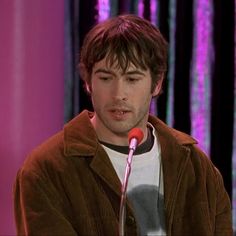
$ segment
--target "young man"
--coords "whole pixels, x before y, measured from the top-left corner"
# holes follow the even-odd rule
[[[231,208],[229,199],[224,187],[221,175],[211,162],[197,146],[194,139],[185,134],[168,127],[156,117],[149,115],[149,108],[152,98],[160,95],[167,61],[167,44],[158,29],[145,20],[133,15],[123,15],[108,20],[95,26],[87,35],[82,48],[79,66],[81,76],[85,83],[86,88],[91,97],[95,112],[84,111],[67,124],[63,130],[48,140],[31,153],[18,173],[14,189],[15,215],[18,235],[105,235],[112,236],[118,234],[120,200],[121,196],[121,184],[123,180],[128,150],[128,133],[132,128],[137,127],[143,131],[144,135],[143,141],[137,149],[132,164],[132,169],[128,186],[125,228],[125,235],[169,235],[190,236],[217,235],[221,236],[232,235]]]

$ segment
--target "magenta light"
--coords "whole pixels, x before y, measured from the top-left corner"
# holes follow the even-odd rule
[[[108,18],[110,14],[110,1],[108,0],[98,0],[98,6],[97,4],[98,12],[98,22],[100,22]]]
[[[141,18],[142,16],[143,18],[144,6],[143,0],[138,0],[138,14]]]
[[[191,90],[190,94],[191,96],[191,133],[198,141],[201,148],[209,155],[210,153],[210,125],[211,103],[210,105],[211,97],[211,67],[213,51],[212,46],[212,2],[205,0],[196,0],[194,10],[194,43],[192,63],[191,80],[190,88]]]
[[[150,9],[151,17],[150,15],[151,21],[153,24],[158,26],[159,25],[158,22],[159,22],[158,17],[158,1],[156,0],[151,0],[150,3]]]
[[[233,228],[235,233],[236,227],[236,78],[235,76],[234,87],[234,125],[233,142],[233,155],[232,159],[233,173],[233,199],[232,203],[233,207]],[[236,68],[236,46],[235,48],[235,56],[234,60],[235,70]],[[236,44],[236,27],[234,32],[235,36],[235,46]],[[236,7],[235,9],[235,17],[236,15]],[[235,25],[236,23],[236,17],[235,19]],[[236,0],[235,1],[235,7],[236,5]]]

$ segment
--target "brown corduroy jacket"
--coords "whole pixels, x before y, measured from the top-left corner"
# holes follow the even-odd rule
[[[89,112],[85,111],[64,126],[63,130],[59,132],[37,148],[31,153],[18,173],[14,187],[15,217],[18,235],[96,235],[109,236],[118,235],[118,221],[121,183],[105,151],[99,143],[95,132],[90,122]],[[149,121],[156,128],[161,147],[164,182],[164,195],[167,235],[190,236],[207,236],[214,235],[225,236],[232,235],[231,205],[223,184],[221,175],[208,158],[197,148],[195,140],[187,135],[168,127],[157,118],[150,116]],[[128,200],[126,208],[127,212],[125,228],[126,235],[138,235],[138,229],[131,205]]]

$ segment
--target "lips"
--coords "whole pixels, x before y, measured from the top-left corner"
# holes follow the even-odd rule
[[[120,110],[111,110],[110,112],[120,115],[122,115],[128,111]]]
[[[118,109],[113,109],[109,110],[110,113],[115,120],[122,120],[126,119],[127,115],[129,112],[128,110]]]

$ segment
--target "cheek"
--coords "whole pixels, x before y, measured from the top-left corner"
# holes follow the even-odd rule
[[[135,90],[134,88],[131,93],[131,97],[135,97],[138,100],[144,101],[143,102],[152,97],[152,94],[149,88],[141,87],[143,88],[137,89]]]
[[[108,94],[107,92],[101,91],[97,89],[93,89],[91,93],[91,97],[92,101],[94,107],[101,107],[107,103],[110,99],[109,100]]]
[[[147,108],[149,109],[150,104],[152,97],[150,93],[149,94],[145,93],[140,93],[142,92],[134,94],[131,98],[130,96],[130,104],[134,104],[132,105],[138,109],[142,110],[146,110]]]
[[[95,97],[99,100],[104,99],[106,97],[108,97],[109,91],[107,91],[103,89],[99,90],[101,89],[98,88],[94,89],[93,88],[92,93],[93,97]]]

